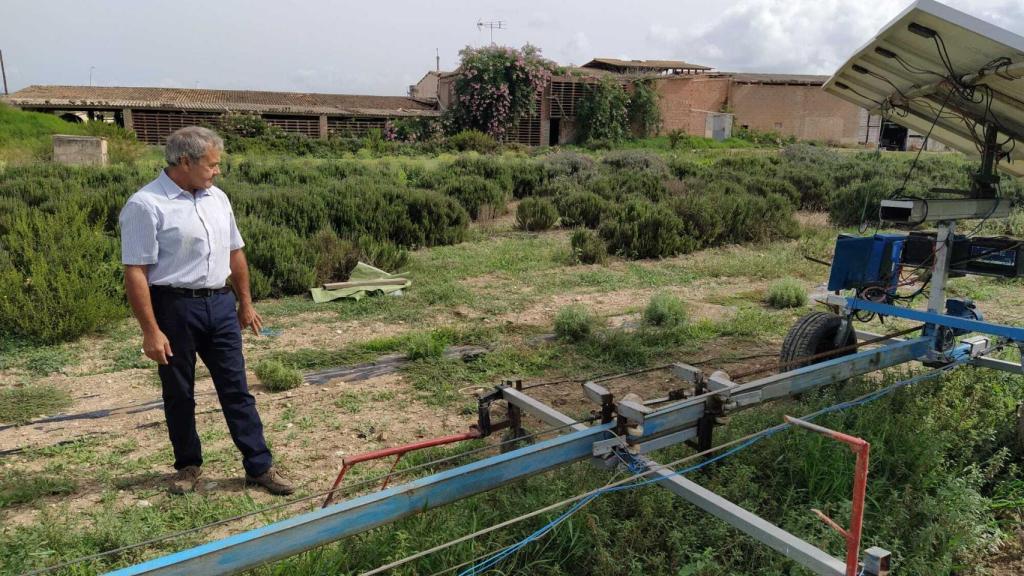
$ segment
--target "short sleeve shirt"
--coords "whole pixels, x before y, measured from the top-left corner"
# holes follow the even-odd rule
[[[243,247],[244,243],[237,227],[230,202],[224,192],[215,186],[192,193],[181,189],[163,170],[159,177],[131,196],[120,213],[122,263],[126,265],[148,265],[148,281],[150,285],[161,285],[185,288],[219,288],[224,286],[230,273],[230,252]]]

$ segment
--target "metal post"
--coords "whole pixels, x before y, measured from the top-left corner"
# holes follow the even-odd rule
[[[815,511],[820,518],[843,535],[847,544],[846,567],[846,576],[857,576],[857,571],[859,567],[859,548],[862,534],[863,516],[866,493],[870,446],[865,440],[835,431],[788,415],[783,417],[786,422],[826,436],[849,445],[851,449],[856,455],[856,463],[853,489],[850,527],[848,531],[843,529],[821,512]]]
[[[9,94],[8,89],[4,64],[2,50],[0,50],[0,75],[2,75],[3,80],[4,94],[7,95]]]
[[[928,303],[928,311],[934,313],[943,313],[945,306],[945,290],[948,273],[948,267],[950,259],[952,241],[956,225],[955,221],[944,221],[938,223],[938,228],[933,257],[934,263],[931,280],[931,288]]]

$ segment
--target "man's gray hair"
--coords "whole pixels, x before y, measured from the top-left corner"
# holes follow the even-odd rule
[[[168,136],[165,148],[165,157],[168,164],[172,166],[178,165],[182,158],[187,158],[191,164],[197,162],[212,148],[223,152],[224,146],[223,141],[214,131],[207,128],[196,126],[188,126],[177,130]]]

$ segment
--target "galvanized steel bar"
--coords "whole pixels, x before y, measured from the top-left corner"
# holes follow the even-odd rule
[[[507,386],[500,389],[502,398],[518,407],[523,411],[531,414],[550,426],[568,426],[571,430],[578,431],[589,429],[589,425],[578,421],[556,410],[534,398],[512,387]]]
[[[644,457],[636,457],[637,461],[643,463],[651,471],[649,476],[659,478],[658,484],[705,511],[717,517],[821,576],[844,576],[846,572],[846,564],[841,560],[832,556],[800,538],[689,480],[672,470]]]

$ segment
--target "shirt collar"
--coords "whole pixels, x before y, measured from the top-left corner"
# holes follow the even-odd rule
[[[189,194],[189,193],[176,184],[167,174],[166,170],[161,170],[158,180],[164,192],[169,199],[174,199],[183,194]],[[208,189],[197,190],[195,197],[197,198],[208,193]]]

